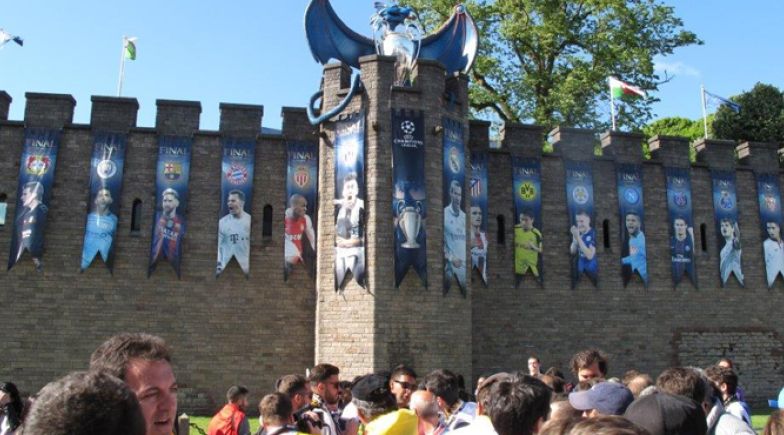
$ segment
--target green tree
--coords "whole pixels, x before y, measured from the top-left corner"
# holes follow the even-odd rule
[[[606,77],[612,75],[652,92],[668,77],[661,77],[654,72],[654,57],[669,54],[679,47],[702,43],[693,32],[684,30],[682,20],[675,16],[673,8],[655,0],[465,0],[466,6],[476,21],[480,32],[480,51],[472,71],[470,93],[471,105],[475,112],[513,122],[531,121],[544,126],[562,125],[595,128],[607,127],[609,93]],[[418,10],[426,28],[431,31],[451,15],[455,2],[451,0],[409,0],[409,4]],[[651,117],[651,105],[657,99],[650,98],[619,105],[618,126],[640,127]]]
[[[704,137],[704,125],[702,119],[695,120],[679,117],[665,117],[648,124],[642,128],[642,132],[649,138],[657,135],[672,136],[680,136],[688,138],[691,141]],[[713,114],[708,117],[708,125],[710,126]]]
[[[731,100],[741,105],[741,110],[737,114],[725,106],[721,106],[716,113],[713,128],[716,138],[746,141],[779,142],[784,140],[784,95],[777,87],[767,84],[757,83],[752,90],[731,98]]]

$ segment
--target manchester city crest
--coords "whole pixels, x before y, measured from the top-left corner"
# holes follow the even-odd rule
[[[572,196],[575,202],[582,205],[587,203],[589,199],[589,194],[587,189],[583,186],[576,186],[572,192]]]
[[[117,167],[115,163],[111,160],[101,160],[96,166],[96,173],[100,179],[106,179],[110,178],[115,175],[117,171]]]
[[[26,170],[28,174],[36,176],[41,176],[45,174],[48,170],[51,165],[51,161],[49,156],[43,155],[31,155],[27,157],[26,166]]]

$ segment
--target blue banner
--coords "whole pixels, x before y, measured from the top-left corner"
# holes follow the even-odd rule
[[[744,283],[744,276],[742,271],[741,258],[742,253],[739,228],[736,190],[735,173],[728,171],[711,171],[711,175],[713,190],[713,199],[718,246],[720,253],[720,274],[722,287],[726,285],[730,275],[733,273],[742,287]]]
[[[585,274],[595,286],[598,280],[598,264],[596,242],[596,232],[592,225],[594,220],[594,196],[592,180],[592,169],[589,162],[565,161],[567,205],[571,225],[570,230],[571,239],[570,252],[572,256],[571,267],[572,288],[576,287],[581,276]]]
[[[221,185],[221,207],[218,224],[218,249],[217,256],[216,277],[222,273],[234,257],[247,279],[249,273],[249,262],[252,218],[249,212],[252,208],[254,168],[255,162],[255,140],[251,139],[242,140],[238,139],[224,138],[222,146]]]
[[[647,261],[646,241],[645,236],[642,171],[641,165],[631,164],[617,164],[616,169],[619,206],[620,227],[622,244],[621,257],[621,270],[624,287],[626,286],[635,274],[641,278],[646,288],[648,284]]]
[[[155,269],[159,259],[167,260],[172,266],[179,278],[182,252],[182,244],[186,231],[186,221],[188,190],[192,144],[192,139],[188,137],[163,136],[159,137],[158,158],[156,169],[156,207],[153,222],[150,258],[148,270],[149,277]]]
[[[23,150],[21,157],[18,181],[16,209],[8,266],[9,271],[19,261],[25,251],[29,252],[37,271],[42,271],[42,259],[44,248],[44,236],[48,209],[54,177],[61,132],[57,130],[26,128]]]
[[[365,171],[365,114],[362,112],[353,114],[337,122],[335,128],[336,133],[335,144],[335,235],[335,282],[336,290],[344,288],[346,275],[350,273],[361,287],[366,287],[365,218],[365,207],[364,200],[366,196]]]
[[[409,268],[413,266],[426,288],[427,286],[426,227],[427,209],[425,171],[424,114],[420,112],[392,110],[392,137],[393,175],[394,189],[392,199],[395,233],[395,286],[399,287]]]
[[[287,207],[285,211],[284,244],[284,280],[288,280],[294,266],[301,264],[305,266],[309,276],[315,280],[316,254],[316,233],[317,221],[316,216],[318,193],[318,144],[303,142],[287,143],[288,164],[287,169]]]
[[[693,225],[692,200],[690,173],[688,168],[665,167],[670,236],[671,258],[673,285],[677,286],[685,273],[693,284],[697,288],[697,277],[694,256],[695,242]]]
[[[466,215],[464,211],[465,161],[465,155],[462,122],[444,117],[443,122],[443,175],[442,196],[444,207],[444,294],[449,292],[454,277],[463,296],[466,297],[466,272],[467,268],[466,251]]]
[[[487,229],[488,207],[487,154],[483,152],[471,152],[471,167],[470,190],[471,199],[470,218],[470,233],[469,237],[470,243],[472,268],[477,270],[485,287],[487,287],[487,262],[488,248]]]
[[[543,263],[542,258],[543,248],[542,225],[541,211],[542,207],[541,188],[541,162],[537,159],[512,156],[513,187],[514,201],[514,225],[515,287],[519,286],[525,275],[529,273],[541,284],[543,280]]]
[[[109,133],[95,133],[94,137],[91,164],[88,203],[88,210],[80,269],[82,271],[86,270],[98,255],[112,272],[113,268],[114,250],[114,242],[117,233],[120,199],[123,177],[123,172],[126,149],[126,138],[125,134]]]
[[[781,195],[777,173],[767,174],[757,172],[756,176],[760,218],[763,242],[763,247],[765,262],[768,289],[772,287],[779,275],[784,276],[784,242],[781,235],[781,226],[783,218],[781,204]]]

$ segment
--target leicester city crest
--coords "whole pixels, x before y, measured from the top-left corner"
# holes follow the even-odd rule
[[[117,165],[111,160],[106,159],[100,161],[96,166],[96,173],[100,179],[106,179],[110,178],[116,174],[117,170]]]
[[[51,165],[51,161],[49,157],[45,155],[31,155],[27,157],[26,166],[26,170],[28,174],[36,176],[41,176],[46,173]]]
[[[181,163],[175,162],[164,162],[164,169],[163,173],[165,178],[170,181],[174,181],[180,178],[182,174],[182,167]]]
[[[589,199],[589,194],[587,190],[584,186],[576,186],[572,192],[572,196],[575,202],[582,205],[587,203]]]

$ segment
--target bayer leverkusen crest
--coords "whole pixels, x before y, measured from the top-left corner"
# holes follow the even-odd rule
[[[181,163],[173,162],[164,162],[164,170],[163,174],[166,179],[172,181],[179,179],[182,173],[182,167]]]
[[[51,165],[51,161],[49,157],[45,155],[31,155],[27,157],[26,166],[26,172],[31,175],[37,176],[41,176],[47,172]]]
[[[304,166],[297,166],[294,176],[294,181],[298,187],[303,188],[307,186],[310,180],[309,169]]]

